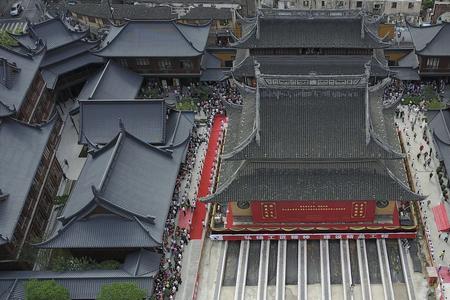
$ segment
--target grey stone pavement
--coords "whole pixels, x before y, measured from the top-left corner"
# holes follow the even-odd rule
[[[75,103],[69,100],[60,105],[57,106],[57,110],[64,123],[64,127],[62,132],[61,139],[56,155],[66,177],[71,180],[77,180],[86,160],[86,157],[79,157],[81,151],[83,146],[78,144],[78,132],[76,126],[78,126],[78,114],[72,120],[68,114],[68,113]],[[67,161],[67,164],[64,162]]]
[[[182,268],[181,272],[182,274],[182,283],[179,290],[176,295],[175,299],[182,300],[192,299],[194,293],[196,280],[200,262],[202,247],[203,249],[204,237],[200,240],[191,240],[185,248],[183,253]],[[196,198],[198,190],[198,184],[200,180],[201,170],[203,165],[203,161],[207,150],[208,142],[204,142],[200,144],[197,152],[196,159],[192,173],[190,188],[188,192],[188,197],[192,201]],[[198,133],[203,134],[207,132],[207,126],[203,126],[199,128]],[[183,187],[186,185],[182,183],[181,186]],[[182,189],[180,193],[182,195]]]
[[[420,194],[428,196],[425,200],[420,203],[420,210],[421,218],[425,228],[425,232],[433,265],[437,268],[442,265],[446,267],[450,265],[450,245],[444,241],[446,234],[440,234],[436,225],[433,213],[432,208],[442,203],[446,205],[447,211],[450,211],[450,205],[444,200],[436,170],[439,165],[439,161],[436,157],[436,153],[430,132],[424,120],[424,113],[406,106],[400,106],[400,110],[405,112],[404,122],[400,119],[396,120],[407,154],[407,161],[411,169],[414,182],[416,189]],[[450,299],[450,285],[440,281],[440,286],[437,290],[437,296],[443,295],[443,299]],[[424,166],[424,152],[430,153],[430,148],[433,148],[431,164]],[[424,129],[430,143],[429,146],[423,139]],[[446,254],[442,257],[439,256],[445,249]],[[416,158],[419,152],[423,152],[420,158]],[[419,151],[422,144],[425,148],[421,151]],[[416,133],[416,138],[413,137]]]

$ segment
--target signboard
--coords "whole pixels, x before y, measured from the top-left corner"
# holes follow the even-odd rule
[[[334,233],[330,234],[324,233],[310,233],[281,234],[268,234],[270,233],[262,234],[211,234],[210,237],[211,240],[312,240],[331,239],[335,240],[346,239],[399,239],[405,238],[409,239],[416,238],[416,232],[396,232],[392,233],[356,233],[358,234],[350,233]]]

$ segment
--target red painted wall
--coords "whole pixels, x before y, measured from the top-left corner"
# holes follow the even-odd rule
[[[365,222],[370,222],[374,220],[376,203],[375,201],[335,201],[286,201],[270,202],[252,201],[251,206],[253,217],[253,222],[256,223],[286,222],[317,223]]]

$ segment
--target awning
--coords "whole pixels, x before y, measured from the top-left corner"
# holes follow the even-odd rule
[[[418,74],[417,69],[410,68],[406,67],[391,67],[391,70],[396,73],[393,76],[401,80],[409,81],[413,81],[420,80],[420,78]]]
[[[435,220],[436,225],[439,231],[449,231],[450,227],[450,223],[449,223],[447,211],[445,205],[442,203],[432,208]]]

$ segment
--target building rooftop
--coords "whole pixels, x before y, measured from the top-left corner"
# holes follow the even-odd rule
[[[79,2],[74,5],[69,5],[68,10],[79,15],[96,17],[104,19],[117,19],[140,20],[172,20],[176,19],[189,20],[232,20],[232,12],[230,8],[225,8],[190,6],[186,7],[188,11],[178,12],[174,7],[166,6],[168,2],[164,2],[164,6],[158,6],[150,7],[144,4],[110,4],[114,9],[113,17],[112,15],[107,1],[105,0],[98,3],[85,3]]]
[[[343,200],[362,199],[373,200],[386,199],[409,200],[420,200],[424,198],[413,193],[408,189],[399,141],[394,126],[395,105],[384,105],[382,99],[384,87],[390,80],[385,80],[373,87],[367,88],[367,75],[342,75],[338,76],[316,75],[276,75],[258,74],[256,90],[240,85],[244,105],[238,105],[227,103],[228,123],[220,168],[219,182],[215,193],[202,200],[208,202],[249,201],[256,199],[267,201],[300,200]]]
[[[200,25],[190,25],[178,23],[175,21],[129,21],[125,25],[118,27],[113,27],[101,44],[99,49],[94,52],[97,55],[105,57],[194,57],[202,55],[205,49],[210,28],[210,24]]]
[[[92,143],[97,144],[106,144],[115,136],[120,129],[120,126],[124,126],[128,132],[145,142],[155,144],[164,144],[166,138],[166,134],[165,130],[167,109],[164,100],[139,100],[135,99],[127,100],[80,100],[80,126],[79,143],[86,144]]]
[[[50,51],[73,42],[81,39],[87,36],[88,31],[76,31],[71,29],[66,25],[65,25],[61,19],[57,18],[53,18],[40,23],[34,24],[30,24],[28,30],[33,34],[38,37],[42,39],[46,42],[46,47],[47,51]]]
[[[408,24],[408,28],[411,34],[413,42],[415,47],[415,51],[418,55],[429,56],[450,56],[450,23],[442,23],[442,24],[430,26],[422,27],[416,27]]]
[[[56,121],[56,116],[52,120],[47,123],[37,126],[33,126],[7,118],[1,118],[0,123],[0,163],[0,188],[2,196],[0,196],[0,244],[5,244],[12,240],[14,231],[23,208],[46,146],[51,133]]]
[[[44,50],[37,53],[31,53],[27,54],[23,53],[23,47],[19,46],[7,48],[0,46],[0,72],[0,101],[1,105],[0,113],[0,117],[8,115],[11,115],[20,110],[21,106],[37,72],[44,55]]]
[[[63,286],[68,289],[71,299],[95,299],[100,291],[102,286],[106,284],[131,282],[135,284],[140,288],[145,290],[149,297],[153,289],[153,281],[159,269],[159,265],[162,255],[143,249],[131,253],[127,256],[123,265],[118,270],[98,270],[57,272],[47,271],[8,271],[0,272],[0,299],[7,300],[24,299],[25,295],[25,285],[27,281],[32,279],[41,280],[54,280]]]
[[[424,200],[422,197],[410,191],[409,187],[400,182],[381,162],[341,162],[307,163],[279,162],[261,163],[248,161],[243,163],[234,177],[226,178],[213,195],[205,198],[204,201],[209,202],[250,201],[284,201],[303,200],[308,201],[325,200],[352,200],[356,199],[375,200],[393,199],[398,200]]]
[[[101,149],[90,152],[76,184],[68,200],[60,218],[61,222],[49,239],[37,245],[42,248],[122,248],[155,247],[161,244],[167,215],[171,202],[180,165],[184,159],[194,120],[194,113],[173,111],[170,115],[166,127],[167,141],[165,146],[157,147],[142,141],[122,128],[117,136],[108,144]],[[97,215],[86,216],[84,212],[93,210],[93,208],[104,212]]]
[[[238,48],[245,48],[249,49],[258,48],[360,48],[358,49],[382,48],[389,45],[380,40],[377,35],[369,29],[368,22],[364,16],[356,13],[337,11],[306,11],[267,9],[263,9],[251,24],[246,24],[242,38],[232,45]]]
[[[100,71],[93,75],[87,80],[77,98],[81,100],[100,99],[106,99],[110,100],[115,99],[134,99],[138,94],[143,81],[143,77],[126,68],[125,68],[110,60]]]
[[[371,75],[383,77],[388,74],[388,67],[384,65],[372,56],[367,56],[363,55],[357,56],[340,56],[318,55],[300,55],[295,56],[287,55],[260,55],[256,56],[248,56],[240,64],[233,68],[233,76],[238,77],[242,76],[249,77],[255,77],[255,64],[258,63],[262,74],[287,75],[306,75],[310,74],[325,75],[342,75],[363,74],[365,71],[365,65],[369,64],[371,68]]]

